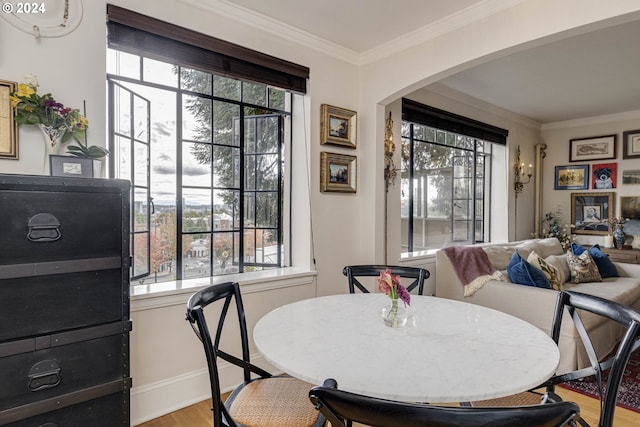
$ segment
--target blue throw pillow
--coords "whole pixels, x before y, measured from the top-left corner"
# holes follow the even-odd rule
[[[508,275],[512,283],[549,289],[551,288],[549,281],[542,271],[533,266],[525,260],[515,251],[507,268]]]
[[[601,250],[598,244],[594,244],[588,251],[595,263],[602,278],[613,277],[619,277],[616,267],[606,254]],[[575,243],[572,243],[571,248],[572,253],[578,256],[584,252],[587,249]]]

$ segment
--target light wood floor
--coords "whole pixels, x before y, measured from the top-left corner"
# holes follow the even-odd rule
[[[208,400],[188,407],[142,424],[139,427],[212,427],[210,406],[212,401]],[[582,416],[591,426],[596,426],[599,415],[599,404],[598,400],[561,388],[557,388],[556,390],[563,400],[576,402],[580,407]],[[617,407],[615,414],[614,426],[619,427],[634,427],[640,425],[640,414],[629,410]]]

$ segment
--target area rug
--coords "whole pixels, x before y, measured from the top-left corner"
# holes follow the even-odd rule
[[[616,405],[640,413],[640,350],[634,352],[631,356],[627,365],[619,391]],[[595,377],[589,377],[579,381],[572,381],[558,386],[598,399],[599,398],[597,384]],[[606,381],[608,377],[608,372],[603,373],[603,387],[606,387]]]

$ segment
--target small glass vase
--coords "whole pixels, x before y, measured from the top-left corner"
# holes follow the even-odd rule
[[[381,314],[385,325],[394,328],[398,328],[406,326],[408,317],[407,307],[406,307],[405,303],[398,298],[394,299],[390,299],[388,304],[382,308]]]
[[[612,234],[614,241],[615,247],[618,249],[622,249],[625,242],[625,234],[622,226],[619,225],[614,227]]]

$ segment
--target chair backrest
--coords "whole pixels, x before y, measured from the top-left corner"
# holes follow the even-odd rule
[[[554,316],[552,334],[553,340],[558,344],[561,330],[562,319],[566,309],[571,317],[589,358],[592,366],[553,377],[548,383],[547,392],[554,392],[554,385],[559,383],[595,375],[600,393],[601,409],[599,427],[612,427],[617,395],[630,355],[640,347],[640,313],[628,306],[592,295],[570,291],[563,291],[559,293]],[[597,355],[584,325],[580,314],[581,310],[592,313],[618,323],[625,328],[625,333],[615,352],[605,360],[600,362],[604,355]],[[603,389],[602,380],[603,372],[608,370],[609,375],[605,389]]]
[[[391,266],[373,265],[354,265],[344,267],[343,273],[348,279],[349,292],[353,294],[356,288],[365,293],[369,292],[365,286],[356,278],[361,277],[368,277],[379,276],[380,272],[390,268],[392,274],[399,275],[401,278],[414,279],[412,282],[405,286],[409,292],[416,288],[419,295],[423,295],[424,287],[424,282],[430,275],[429,271],[425,269],[416,267]]]
[[[575,403],[567,402],[521,407],[446,407],[431,405],[399,402],[360,395],[328,387],[314,387],[309,393],[310,400],[334,427],[344,427],[350,422],[356,422],[375,427],[452,427],[456,426],[475,427],[486,426],[499,427],[519,425],[526,426],[551,427],[565,426],[571,421],[578,418],[579,408]]]
[[[218,357],[243,369],[245,383],[250,381],[252,372],[264,377],[272,376],[267,372],[256,367],[250,363],[248,338],[245,315],[239,284],[234,282],[227,282],[207,287],[193,294],[187,302],[186,318],[203,345],[207,361],[209,373],[212,398],[213,426],[220,426],[235,425],[227,411],[221,398],[219,377],[217,363]],[[219,347],[224,324],[232,302],[234,302],[238,318],[242,353],[240,358],[223,351]],[[212,340],[205,316],[205,308],[211,304],[222,299],[218,322],[216,328],[215,338]]]

